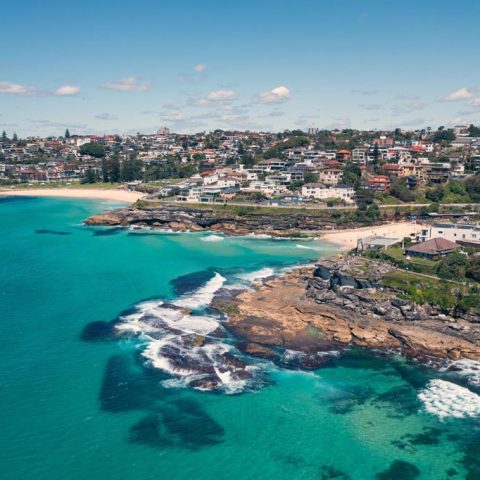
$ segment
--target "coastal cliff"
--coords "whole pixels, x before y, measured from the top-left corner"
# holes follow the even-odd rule
[[[221,297],[216,300],[215,306],[229,315],[229,327],[244,340],[244,350],[251,354],[276,359],[278,349],[304,352],[301,367],[316,367],[325,360],[321,353],[351,345],[387,351],[398,351],[405,355],[423,360],[446,359],[454,360],[463,359],[480,360],[480,316],[474,312],[446,312],[433,304],[417,304],[402,298],[401,292],[383,285],[383,278],[395,270],[391,266],[362,258],[324,258],[314,269],[304,268],[266,282],[252,291],[242,291],[231,297]]]
[[[220,232],[229,235],[266,234],[278,237],[286,237],[304,234],[313,234],[321,230],[331,230],[338,227],[345,228],[363,225],[349,217],[346,213],[297,209],[280,209],[274,214],[268,209],[256,209],[252,207],[227,207],[215,206],[216,208],[161,204],[157,203],[136,208],[135,206],[108,211],[92,216],[86,220],[85,224],[94,226],[139,227],[148,227],[182,232],[187,231],[207,231]],[[341,223],[335,214],[343,215]]]

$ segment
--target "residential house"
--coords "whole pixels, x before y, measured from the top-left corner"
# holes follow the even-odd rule
[[[330,186],[334,186],[338,184],[341,180],[343,176],[343,171],[338,168],[325,168],[320,170],[318,176],[320,183]]]
[[[388,176],[382,175],[377,175],[367,179],[366,187],[369,190],[376,193],[384,193],[389,191],[390,187],[390,180]]]
[[[353,200],[355,193],[354,189],[352,187],[340,184],[332,187],[328,187],[321,183],[308,183],[302,186],[302,196],[308,198],[312,198],[320,200],[325,200],[334,198],[343,200],[347,203],[353,203]]]
[[[442,238],[437,237],[430,240],[413,245],[405,249],[407,255],[419,257],[430,258],[434,258],[444,256],[454,251],[460,247],[457,244],[449,240]]]

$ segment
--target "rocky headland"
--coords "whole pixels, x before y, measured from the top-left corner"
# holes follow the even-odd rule
[[[433,304],[418,304],[404,299],[401,291],[382,285],[382,278],[395,268],[391,266],[360,257],[324,258],[313,268],[303,268],[264,282],[253,290],[217,297],[214,306],[229,316],[229,327],[242,339],[244,351],[252,355],[280,360],[285,351],[293,350],[303,352],[301,367],[317,367],[325,361],[325,352],[352,345],[384,351],[396,351],[410,357],[426,361],[467,359],[480,360],[480,317],[477,313],[445,311]]]
[[[85,224],[94,226],[137,227],[147,227],[182,232],[208,231],[219,232],[229,235],[266,234],[277,237],[288,237],[305,234],[313,234],[322,230],[331,230],[339,227],[338,219],[329,211],[287,211],[273,214],[268,211],[252,207],[222,208],[193,207],[186,205],[174,205],[153,203],[144,205],[140,209],[135,206],[108,211],[92,216],[86,220]],[[340,226],[345,228],[360,226],[360,223],[346,219]]]

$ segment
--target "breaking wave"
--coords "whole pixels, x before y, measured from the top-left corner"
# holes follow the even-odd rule
[[[208,306],[212,301],[216,292],[222,287],[226,279],[218,273],[215,273],[214,277],[210,280],[202,287],[191,293],[183,295],[180,299],[175,301],[174,304],[180,307],[193,309],[197,309]]]
[[[238,278],[246,282],[253,283],[260,281],[273,276],[277,273],[273,268],[269,267],[265,267],[255,271],[238,275]]]
[[[480,362],[472,360],[466,359],[462,359],[460,360],[452,361],[447,364],[443,371],[454,371],[458,375],[466,379],[469,384],[474,387],[480,388]]]
[[[429,382],[426,388],[419,393],[418,397],[422,401],[426,411],[443,419],[448,417],[461,418],[480,416],[480,396],[463,387],[447,381],[436,379]]]
[[[219,235],[216,235],[212,234],[201,238],[201,241],[208,242],[216,242],[223,241],[224,239],[224,237]]]
[[[199,390],[220,390],[230,394],[237,393],[256,386],[260,380],[256,374],[258,367],[246,361],[230,340],[228,334],[222,325],[222,317],[209,313],[207,309],[215,294],[224,284],[225,278],[216,272],[214,277],[195,290],[170,303],[159,300],[142,302],[126,315],[122,316],[116,326],[118,333],[137,337],[142,343],[142,356],[147,359],[149,365],[166,373],[171,377],[163,381],[164,386],[170,388],[189,387]]]

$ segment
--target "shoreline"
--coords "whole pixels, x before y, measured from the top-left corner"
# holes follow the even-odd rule
[[[405,237],[409,237],[413,234],[416,235],[423,228],[422,224],[407,222],[392,222],[381,225],[371,226],[340,230],[319,234],[317,239],[339,247],[343,250],[355,248],[359,239],[374,235],[387,238],[398,238],[401,240]]]
[[[300,351],[304,359],[297,365],[302,369],[318,368],[324,364],[326,351],[347,349],[353,346],[383,353],[393,352],[427,365],[447,368],[458,362],[480,362],[480,349],[474,339],[478,330],[467,317],[451,317],[442,313],[433,306],[398,300],[394,292],[386,293],[373,284],[352,286],[356,277],[344,276],[338,285],[333,286],[316,274],[310,264],[304,264],[255,281],[249,289],[217,293],[212,302],[212,307],[228,317],[227,327],[240,342],[243,353],[275,361],[280,360],[278,349]],[[334,262],[344,262],[331,257]],[[328,262],[329,257],[325,257],[323,263]]]
[[[0,189],[0,197],[20,196],[37,197],[77,198],[103,200],[119,201],[123,202],[132,203],[144,197],[145,193],[116,189],[91,189],[69,188],[49,189],[46,188],[42,189],[7,190],[3,189]]]

